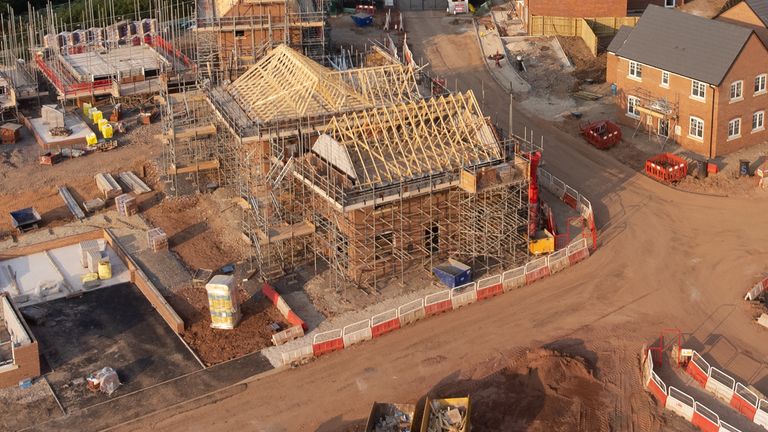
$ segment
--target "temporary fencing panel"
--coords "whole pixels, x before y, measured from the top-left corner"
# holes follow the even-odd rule
[[[282,353],[282,357],[283,365],[287,365],[296,362],[300,362],[306,359],[313,357],[314,353],[313,346],[311,345],[307,345],[288,352]]]
[[[547,257],[548,261],[548,265],[550,274],[554,274],[568,267],[569,265],[569,260],[567,254],[567,249],[561,249],[551,254]]]
[[[531,261],[525,265],[526,285],[531,284],[536,281],[549,275],[549,268],[547,265],[547,257],[543,257],[538,259]]]
[[[343,344],[345,348],[355,344],[372,338],[371,325],[370,320],[364,320],[344,327],[343,332]]]
[[[424,305],[425,315],[430,316],[452,309],[451,295],[449,290],[439,292],[427,295],[424,300]]]
[[[667,397],[667,390],[666,385],[655,372],[651,371],[651,380],[649,383],[648,388],[654,397],[659,401],[662,406],[666,405]]]
[[[730,403],[734,393],[735,380],[717,368],[711,367],[709,373],[709,377],[704,388],[708,391],[713,394],[719,399],[727,403]]]
[[[313,352],[316,357],[334,351],[339,350],[344,348],[344,341],[342,335],[342,330],[338,329],[335,329],[327,332],[320,333],[314,336],[313,341]]]
[[[502,275],[498,275],[480,280],[477,283],[477,299],[480,300],[498,295],[503,292],[502,279]]]
[[[579,196],[578,192],[574,189],[567,185],[565,187],[565,193],[562,198],[562,201],[573,209],[577,209],[577,207]]]
[[[670,410],[681,416],[690,422],[693,418],[695,401],[692,397],[673,387],[669,387],[667,399],[665,406],[665,408]]]
[[[698,353],[694,351],[692,358],[687,367],[686,372],[696,381],[703,387],[705,387],[708,379],[708,374],[710,366]]]
[[[719,432],[720,424],[718,415],[699,403],[695,401],[695,410],[691,422],[694,425],[698,427],[705,432]]]
[[[589,250],[586,239],[582,238],[570,244],[567,248],[567,253],[568,257],[569,265],[573,265],[583,260],[589,256]]]
[[[398,314],[401,327],[413,322],[424,317],[425,315],[424,303],[424,299],[420,298],[399,307],[398,310]]]
[[[737,383],[731,400],[729,405],[751,420],[755,418],[757,407],[759,400],[756,394],[739,383]]]
[[[740,432],[742,431],[729,424],[724,422],[721,419],[720,424],[719,432]]]
[[[476,285],[472,283],[455,288],[450,291],[450,296],[453,309],[457,309],[461,307],[472,303],[477,300],[477,296]]]
[[[371,318],[371,329],[372,337],[377,337],[400,328],[400,322],[397,309],[393,309],[377,315]]]
[[[768,429],[768,401],[761,399],[753,419],[753,422]]]
[[[502,282],[504,293],[514,289],[524,286],[526,282],[525,271],[525,266],[523,266],[504,272],[502,276]]]
[[[765,286],[768,279],[763,279],[763,280],[754,285],[752,289],[745,295],[745,300],[752,301],[758,299],[762,293],[766,290]]]

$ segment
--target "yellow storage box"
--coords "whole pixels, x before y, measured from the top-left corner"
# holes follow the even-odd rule
[[[113,134],[113,129],[111,125],[110,124],[106,124],[101,128],[102,134],[105,139],[112,138]]]
[[[91,147],[92,146],[96,146],[98,142],[98,139],[95,133],[91,132],[86,135],[86,142],[87,146]]]
[[[97,124],[98,125],[98,129],[101,130],[103,129],[104,125],[109,124],[109,120],[103,118],[99,120]]]
[[[240,310],[236,287],[233,276],[229,275],[215,275],[206,285],[206,289],[208,297],[211,317],[211,327],[218,329],[233,329],[238,323],[240,316]]]
[[[101,120],[103,117],[103,113],[99,110],[97,110],[92,112],[92,119],[94,124],[98,124],[99,120]]]
[[[82,107],[84,116],[90,116],[90,111],[92,107],[93,106],[89,103],[85,102]]]
[[[102,259],[98,265],[98,278],[102,280],[110,279],[112,276],[111,264],[109,259]]]
[[[553,235],[546,230],[537,231],[534,238],[530,239],[529,244],[529,250],[531,254],[536,255],[541,255],[551,253],[555,251],[555,239]]]

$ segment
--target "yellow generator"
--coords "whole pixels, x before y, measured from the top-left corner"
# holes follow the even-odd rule
[[[529,250],[532,255],[536,256],[551,253],[555,251],[555,238],[548,230],[540,230],[536,232],[534,237],[529,240]]]

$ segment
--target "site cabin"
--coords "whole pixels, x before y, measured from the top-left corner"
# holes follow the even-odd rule
[[[699,17],[682,12],[650,5],[634,28],[622,27],[608,47],[607,70],[607,82],[616,85],[617,93],[615,98],[618,122],[648,136],[657,142],[673,142],[706,158],[713,158],[764,142],[768,136],[765,127],[765,108],[768,101],[768,48],[752,27]],[[710,53],[706,61],[701,61],[701,52]]]

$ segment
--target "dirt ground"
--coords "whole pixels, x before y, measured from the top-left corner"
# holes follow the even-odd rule
[[[582,81],[591,80],[596,83],[600,83],[605,81],[605,77],[607,56],[607,52],[599,52],[597,56],[592,55],[585,43],[580,37],[570,37],[556,36],[559,42],[575,69],[573,75],[577,80]]]
[[[12,387],[0,389],[0,404],[3,408],[0,417],[0,430],[7,431],[13,431],[32,426],[40,419],[52,418],[63,415],[45,379],[41,377],[34,380],[32,386],[28,389],[21,389],[17,387]],[[19,412],[15,415],[5,410],[12,406]]]
[[[225,265],[239,261],[246,257],[247,246],[239,232],[240,208],[230,199],[234,196],[228,189],[220,188],[212,194],[179,196],[162,198],[159,203],[148,208],[142,213],[152,225],[162,228],[168,236],[169,248],[176,253],[191,271],[201,268],[215,270]]]
[[[218,330],[210,327],[211,323],[207,295],[204,289],[189,286],[173,294],[168,300],[185,322],[185,331],[182,337],[192,348],[204,364],[208,366],[243,356],[271,345],[271,337],[273,332],[269,326],[273,323],[277,323],[284,329],[290,326],[272,303],[259,293],[243,302],[241,306],[242,318],[234,330]],[[241,300],[246,297],[245,291],[240,291]]]
[[[58,186],[67,185],[74,198],[79,202],[100,196],[93,176],[100,172],[117,173],[121,171],[131,170],[140,175],[142,168],[163,152],[154,137],[160,130],[160,125],[138,126],[129,118],[125,121],[129,128],[126,134],[117,136],[119,148],[108,152],[97,152],[73,159],[67,159],[53,166],[46,166],[36,163],[42,148],[35,142],[30,131],[23,129],[21,141],[15,144],[0,146],[0,219],[0,236],[8,235],[12,228],[8,212],[21,208],[33,206],[39,211],[43,219],[43,226],[57,226],[74,219],[58,194]]]
[[[526,69],[518,73],[531,85],[532,95],[539,97],[546,97],[552,99],[561,99],[568,98],[575,88],[577,82],[571,69],[557,53],[557,38],[543,37],[541,38],[528,38],[523,40],[506,43],[506,48],[513,60],[519,54],[523,59]]]

